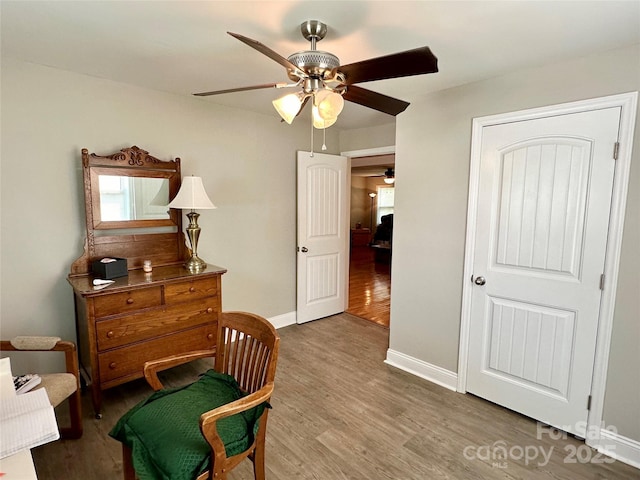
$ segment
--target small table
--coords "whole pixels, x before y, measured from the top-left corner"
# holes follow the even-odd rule
[[[368,245],[371,239],[371,233],[369,228],[356,228],[351,230],[351,246],[364,246]]]

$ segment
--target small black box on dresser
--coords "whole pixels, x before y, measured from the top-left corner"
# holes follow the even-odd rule
[[[102,259],[96,260],[92,262],[92,271],[97,277],[107,280],[128,275],[127,260],[126,258],[107,258],[108,262],[102,261],[106,259]]]

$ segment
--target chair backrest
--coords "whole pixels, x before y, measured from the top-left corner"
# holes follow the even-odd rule
[[[215,370],[221,373],[225,373],[234,377],[242,390],[248,393],[252,393],[259,389],[267,383],[274,381],[279,345],[279,337],[273,325],[262,317],[246,312],[222,312],[219,319],[217,350],[215,361]]]

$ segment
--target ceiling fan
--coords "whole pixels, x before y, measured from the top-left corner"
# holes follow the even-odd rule
[[[374,177],[383,178],[385,184],[391,184],[395,183],[395,175],[394,168],[392,167],[386,167],[385,173],[371,175],[369,176]]]
[[[340,65],[339,58],[332,53],[316,50],[316,44],[326,36],[327,26],[318,20],[310,20],[301,24],[301,33],[311,44],[311,49],[295,53],[285,58],[258,41],[232,32],[227,33],[287,68],[288,77],[294,83],[273,83],[198,93],[193,95],[206,96],[258,89],[300,87],[299,91],[282,97],[273,101],[274,106],[285,122],[291,123],[311,98],[313,126],[319,129],[327,128],[333,124],[342,110],[345,100],[395,116],[402,112],[409,106],[407,102],[356,86],[355,84],[378,80],[426,74],[438,72],[437,59],[427,46],[398,53],[366,60],[346,65]]]

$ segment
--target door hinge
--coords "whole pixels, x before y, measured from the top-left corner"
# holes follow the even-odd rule
[[[603,272],[600,277],[600,281],[599,286],[600,290],[604,290],[605,282],[605,275]]]
[[[619,150],[620,144],[619,142],[615,142],[613,152],[613,159],[616,160],[618,159]]]
[[[590,411],[591,407],[592,397],[591,395],[588,396],[587,405],[587,410]]]

